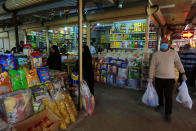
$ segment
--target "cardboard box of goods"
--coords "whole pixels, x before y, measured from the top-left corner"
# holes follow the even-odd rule
[[[53,131],[59,131],[60,124],[60,120],[54,113],[49,110],[45,110],[39,113],[34,115],[28,119],[24,120],[24,121],[17,124],[13,125],[13,131],[30,131],[30,129],[36,125],[46,117],[50,120],[49,121],[53,123],[49,128],[45,128],[48,130]]]

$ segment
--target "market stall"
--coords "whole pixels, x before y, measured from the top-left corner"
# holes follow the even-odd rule
[[[94,65],[95,73],[94,71],[95,77],[94,75],[96,81],[117,86],[132,88],[137,89],[145,88],[147,82],[148,74],[149,63],[145,64],[144,59],[146,40],[146,22],[145,18],[140,20],[123,21],[104,24],[97,26],[97,31],[103,30],[98,36],[100,39],[97,47],[106,47],[107,50],[94,56]],[[156,28],[151,21],[149,28],[149,38],[148,47],[149,53],[148,51],[149,58],[154,51],[156,51],[158,44],[158,34]],[[103,46],[107,44],[109,46]]]
[[[78,84],[78,79],[74,80],[68,78],[68,73],[53,70],[49,70],[47,66],[43,66],[42,57],[42,53],[32,51],[31,46],[27,46],[24,49],[24,54],[0,54],[0,63],[1,69],[0,80],[0,125],[1,125],[0,129],[8,128],[14,128],[19,131],[22,129],[30,131],[33,130],[56,130],[60,128],[62,129],[66,129],[70,123],[74,123],[76,121],[78,112],[77,113],[76,106],[74,106],[78,104],[78,98],[73,96],[73,92],[78,96],[78,86],[71,86]]]

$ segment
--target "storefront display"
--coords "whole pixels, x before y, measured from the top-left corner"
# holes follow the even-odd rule
[[[25,128],[25,130],[53,130],[53,129],[58,130],[59,128],[66,129],[70,123],[76,122],[78,114],[73,100],[69,93],[69,83],[68,74],[64,72],[54,71],[55,70],[49,71],[48,67],[41,67],[36,63],[32,60],[28,61],[32,56],[42,56],[37,53],[31,53],[31,56],[17,55],[13,55],[13,57],[18,66],[17,65],[18,70],[14,70],[12,69],[7,72],[6,71],[0,74],[0,112],[5,122],[10,124],[14,128],[17,130],[22,130],[22,124]],[[55,116],[58,119],[53,120],[51,116]],[[25,61],[19,60],[21,58],[25,58]],[[43,117],[39,117],[36,115],[43,115]],[[25,64],[26,57],[28,62]],[[35,65],[31,66],[28,65]]]
[[[147,79],[148,77],[148,73],[149,63],[145,64],[144,59],[146,39],[146,22],[145,18],[140,20],[123,21],[106,24],[99,25],[99,30],[104,29],[104,33],[105,32],[109,31],[110,49],[109,49],[94,56],[93,62],[94,64],[94,75],[95,81],[103,83],[108,83],[106,84],[117,86],[129,88],[140,89],[146,86]],[[149,28],[148,55],[152,54],[156,49],[158,44],[157,30],[151,21],[150,23]],[[104,37],[108,37],[106,32],[106,35],[100,34],[100,41],[104,41]],[[100,42],[100,44],[104,44],[102,43]]]

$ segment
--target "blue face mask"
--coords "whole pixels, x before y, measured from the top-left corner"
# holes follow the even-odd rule
[[[160,48],[163,50],[167,50],[169,48],[168,43],[162,43]]]

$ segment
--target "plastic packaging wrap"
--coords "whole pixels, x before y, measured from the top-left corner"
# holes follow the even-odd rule
[[[73,86],[78,86],[79,84],[79,77],[78,73],[75,72],[71,74],[71,77]]]
[[[136,68],[131,67],[133,68],[129,68],[128,71],[128,79],[135,79],[139,80],[140,78],[140,73],[139,69],[135,67]]]
[[[26,79],[26,75],[24,69],[22,69],[17,71],[15,70],[10,70],[9,73],[12,83],[13,89],[15,91],[21,89],[28,88],[27,82]]]
[[[31,53],[32,69],[33,68],[37,68],[42,66],[42,53],[35,52],[37,53]]]
[[[32,70],[25,69],[26,74],[26,78],[28,85],[28,87],[30,87],[40,84],[40,81],[38,76],[37,71],[36,69],[32,69]]]
[[[46,82],[50,80],[49,75],[49,68],[47,67],[39,67],[38,69],[37,67],[37,72],[41,83],[42,83]]]
[[[147,105],[150,106],[155,107],[159,105],[158,96],[156,91],[151,83],[148,83],[147,88],[142,98],[142,102]]]
[[[0,131],[11,131],[11,129],[8,123],[7,123],[0,118]]]
[[[126,68],[125,69],[123,68],[119,68],[118,71],[118,78],[127,79],[127,72],[128,72]]]
[[[16,69],[16,65],[15,58],[13,54],[0,54],[0,64],[2,68],[3,73],[5,71],[13,70]]]
[[[32,52],[31,48],[31,44],[25,44],[23,50],[23,54],[27,56],[30,56],[31,52]]]
[[[28,60],[27,56],[16,56],[17,64],[19,69],[20,68],[27,67],[28,65]]]
[[[32,104],[34,113],[38,113],[43,110],[45,109],[45,105],[43,103],[42,99],[46,97],[48,95],[47,88],[45,84],[41,84],[43,85],[39,85],[31,87],[32,95]]]
[[[23,120],[24,120],[29,117],[33,114],[32,112],[31,101],[30,103],[31,97],[31,90],[29,89],[24,89],[26,90],[22,90],[16,91],[14,92],[9,94],[3,95],[0,96],[0,109],[3,115],[10,124],[14,124]]]
[[[192,105],[193,103],[191,98],[189,94],[187,86],[185,82],[183,82],[179,88],[179,92],[176,98],[176,101],[182,104],[186,107],[190,109],[192,109]]]
[[[0,74],[0,95],[11,92],[13,91],[12,86],[12,84],[10,80],[9,75],[7,72],[4,72]]]
[[[115,76],[113,75],[108,74],[107,79],[107,84],[112,85],[116,84],[115,83]]]
[[[81,86],[81,91],[83,106],[84,108],[89,115],[92,115],[95,107],[95,102],[94,97],[91,93],[86,82],[83,80]]]
[[[116,80],[116,85],[122,87],[126,87],[127,85],[127,80],[126,79],[117,77]]]

